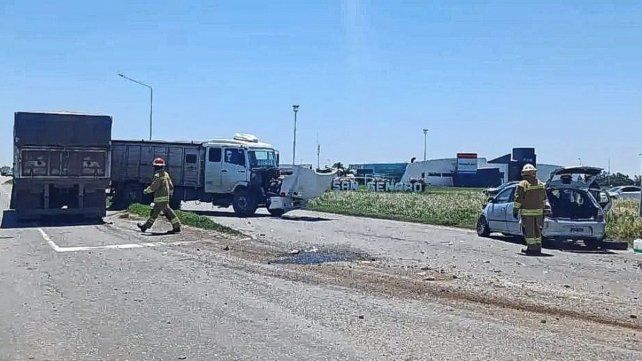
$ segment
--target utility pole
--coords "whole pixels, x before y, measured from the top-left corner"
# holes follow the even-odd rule
[[[153,139],[152,138],[153,114],[153,88],[149,85],[140,81],[128,77],[121,73],[117,74],[123,78],[130,81],[148,88],[150,91],[150,98],[149,119],[149,140]]]
[[[293,167],[295,165],[296,155],[296,140],[297,114],[299,107],[299,105],[292,105],[293,110],[294,114],[294,124],[293,143],[293,154],[292,163]]]
[[[424,151],[423,160],[426,161],[427,159],[427,134],[429,130],[427,129],[423,129],[424,137]]]

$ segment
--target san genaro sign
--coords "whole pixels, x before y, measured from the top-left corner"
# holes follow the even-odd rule
[[[376,181],[370,181],[366,183],[365,189],[369,191],[380,192],[422,192],[424,189],[424,184],[421,182],[406,183],[400,182],[394,182],[386,180],[380,180]],[[359,189],[359,185],[357,181],[353,179],[345,179],[337,178],[333,180],[331,190],[342,191],[357,190]]]

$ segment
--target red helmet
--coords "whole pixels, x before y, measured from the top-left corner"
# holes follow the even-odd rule
[[[153,160],[153,166],[164,167],[166,164],[164,159],[160,157],[158,157]]]

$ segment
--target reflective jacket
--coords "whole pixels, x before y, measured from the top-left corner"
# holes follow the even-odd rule
[[[535,178],[531,181],[527,180],[523,180],[519,182],[516,190],[514,207],[519,210],[522,216],[539,216],[543,215],[547,197],[544,183]]]
[[[156,173],[152,182],[144,191],[145,195],[146,194],[154,193],[154,203],[169,202],[171,196],[173,192],[174,188],[173,184],[169,175],[166,171],[161,171]]]

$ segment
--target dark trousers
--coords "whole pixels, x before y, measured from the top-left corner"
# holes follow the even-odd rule
[[[537,248],[541,249],[542,240],[543,216],[521,216],[522,231],[528,248]]]
[[[168,202],[160,202],[155,204],[151,210],[150,215],[144,226],[148,228],[151,228],[157,218],[162,212],[170,223],[172,224],[173,229],[179,229],[181,225],[180,221],[173,210],[169,206]]]

